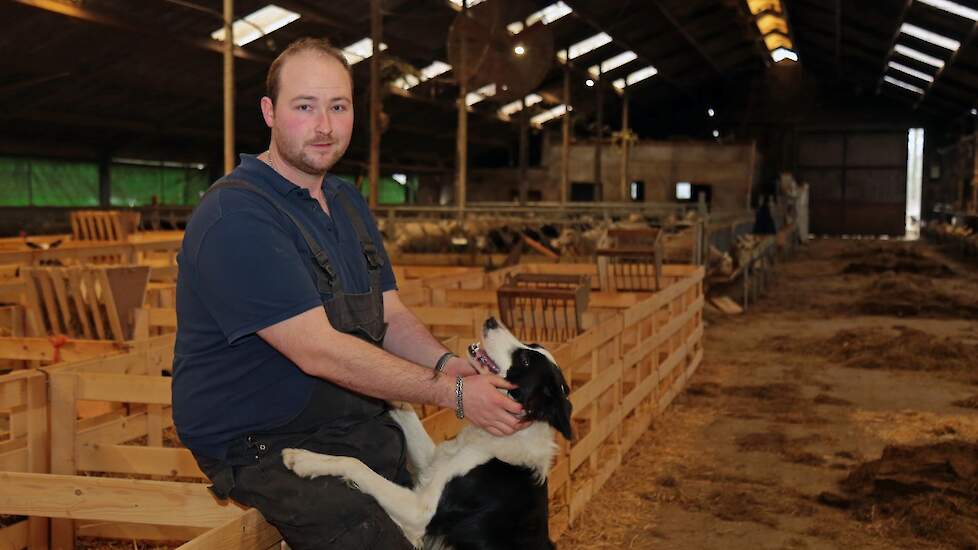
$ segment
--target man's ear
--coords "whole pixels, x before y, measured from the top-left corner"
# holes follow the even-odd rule
[[[260,104],[264,120],[267,126],[271,129],[274,125],[274,105],[271,99],[267,96],[263,96],[261,99]]]

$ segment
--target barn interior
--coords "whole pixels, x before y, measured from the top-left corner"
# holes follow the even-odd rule
[[[352,79],[354,122],[351,143],[329,172],[356,186],[374,216],[404,304],[446,349],[463,356],[488,317],[497,317],[524,342],[539,342],[552,352],[570,385],[575,437],[561,444],[548,479],[550,537],[561,548],[974,548],[978,543],[978,155],[978,0],[361,0],[343,3],[308,0],[5,0],[0,12],[0,335],[0,548],[280,548],[283,536],[255,510],[213,498],[204,475],[175,432],[170,387],[180,314],[177,294],[182,237],[209,187],[249,156],[269,150],[271,133],[260,108],[270,64],[295,40],[326,37],[347,62]],[[423,403],[415,408],[435,442],[453,438],[464,425],[451,410]]]

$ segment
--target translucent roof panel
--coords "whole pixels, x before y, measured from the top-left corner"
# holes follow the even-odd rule
[[[561,116],[567,113],[567,105],[562,104],[536,115],[530,119],[531,124],[538,126],[548,121]]]
[[[931,56],[909,47],[901,44],[896,44],[894,47],[894,52],[938,68],[943,68],[944,65],[944,61],[938,58]]]
[[[522,102],[523,101],[517,100],[502,106],[499,110],[500,115],[506,118],[523,109]],[[537,94],[530,94],[524,97],[527,107],[529,107],[538,103],[542,102],[543,98]]]
[[[496,87],[494,83],[484,86],[466,95],[466,105],[471,106],[484,100],[496,94]]]
[[[755,15],[766,10],[781,12],[781,5],[780,0],[747,0],[748,5],[751,13]]]
[[[242,46],[260,38],[265,34],[269,34],[300,18],[299,14],[274,5],[268,5],[235,21],[232,25],[232,30],[234,38],[234,43],[238,46]],[[211,38],[222,42],[225,38],[225,30],[223,26],[210,34]]]
[[[978,21],[978,10],[970,8],[949,0],[919,0],[920,2],[964,18],[974,21]]]
[[[350,65],[354,65],[372,56],[373,52],[373,44],[371,38],[364,38],[342,49],[342,53]],[[386,50],[388,46],[384,43],[380,43],[380,51]]]
[[[566,53],[562,51],[558,53],[558,57],[563,61],[577,58],[611,42],[612,40],[611,36],[606,33],[602,32],[579,42],[569,47]]]
[[[448,0],[450,6],[458,11],[462,10],[462,0]],[[486,1],[487,0],[468,0],[467,7],[471,8]]]
[[[597,77],[603,73],[607,73],[624,65],[638,58],[634,51],[627,51],[616,55],[600,63],[600,70],[598,65],[591,66],[588,70],[592,76]]]
[[[960,42],[951,38],[939,34],[908,23],[903,23],[901,27],[901,32],[932,44],[955,52],[960,46]]]
[[[884,81],[888,83],[913,92],[919,94],[923,94],[924,90],[918,87],[895,78],[887,75],[888,76],[884,76]]]
[[[779,15],[767,14],[757,19],[757,25],[762,35],[766,35],[771,32],[778,31],[784,34],[788,34],[788,29],[784,18]]]
[[[786,48],[779,48],[771,52],[772,60],[776,63],[786,60],[797,62],[798,58],[797,53],[790,49]]]
[[[770,52],[780,48],[784,48],[793,49],[793,45],[790,39],[784,35],[776,33],[772,33],[765,36],[764,37],[765,44]]]
[[[927,82],[933,82],[934,78],[932,75],[922,72],[902,64],[893,61],[889,61],[888,66],[893,69]]]

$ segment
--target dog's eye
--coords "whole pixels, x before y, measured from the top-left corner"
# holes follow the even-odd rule
[[[522,356],[521,359],[521,365],[524,367],[529,367],[529,362],[526,356]]]

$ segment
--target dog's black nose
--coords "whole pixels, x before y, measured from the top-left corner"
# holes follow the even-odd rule
[[[484,325],[484,328],[488,330],[491,329],[495,329],[499,326],[497,321],[495,317],[491,317],[486,320],[486,321]]]

